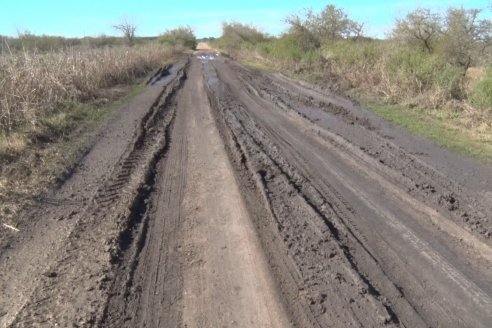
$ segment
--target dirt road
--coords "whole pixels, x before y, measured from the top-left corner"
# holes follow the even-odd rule
[[[224,57],[202,53],[160,71],[149,80],[147,89],[118,112],[71,177],[19,220],[18,232],[8,229],[0,230],[0,327],[383,327],[489,327],[492,319],[492,169],[450,153],[383,122],[349,100],[277,74],[268,74],[248,69]]]

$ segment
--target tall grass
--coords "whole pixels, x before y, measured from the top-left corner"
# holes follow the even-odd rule
[[[482,79],[475,83],[470,93],[470,98],[472,103],[476,106],[483,109],[487,110],[492,114],[492,67],[488,67],[486,76]]]
[[[78,159],[82,150],[92,142],[94,131],[98,130],[106,117],[118,104],[143,88],[131,85],[136,79],[168,61],[181,50],[176,48],[149,43],[132,47],[120,46],[93,49],[87,48],[68,48],[51,52],[21,51],[4,52],[0,57],[0,222],[10,222],[15,224],[14,219],[23,208],[34,203],[36,198],[49,186],[54,184]]]
[[[302,74],[305,78],[322,83],[327,82],[327,86],[355,91],[371,97],[381,97],[392,103],[400,103],[434,109],[461,106],[472,104],[480,108],[490,107],[490,74],[486,80],[476,84],[471,95],[467,90],[467,81],[464,69],[451,64],[438,54],[430,54],[409,46],[386,40],[369,40],[365,41],[337,40],[323,42],[319,49],[304,50],[293,35],[287,34],[279,38],[259,43],[254,47],[242,47],[240,52],[234,53],[237,58],[249,61],[260,61],[269,66],[284,71]]]
[[[382,96],[393,102],[405,102],[430,108],[442,108],[451,100],[463,100],[466,96],[464,88],[464,70],[450,64],[441,56],[424,52],[418,49],[388,41],[369,41],[361,42],[339,41],[323,45],[323,56],[334,63],[332,67],[337,74],[350,82],[351,86],[364,92]]]
[[[68,101],[85,101],[96,98],[100,89],[130,82],[159,65],[173,54],[173,48],[150,44],[138,47],[119,47],[100,49],[69,49],[46,53],[28,52],[5,53],[0,56],[0,134],[9,134],[20,126],[33,125],[61,104]]]

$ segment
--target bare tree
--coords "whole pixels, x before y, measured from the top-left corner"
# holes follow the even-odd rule
[[[350,37],[355,41],[359,40],[360,38],[364,36],[364,30],[365,28],[364,23],[354,22],[356,21],[352,22],[351,21],[349,32],[350,33]]]
[[[137,29],[137,25],[133,23],[126,19],[121,22],[112,26],[118,31],[122,32],[127,41],[128,45],[132,46],[134,43],[135,37],[135,33]]]
[[[430,9],[425,9],[421,8],[409,13],[404,19],[397,19],[396,24],[392,32],[392,36],[396,39],[411,43],[419,43],[424,51],[432,52],[434,47],[434,43],[437,39],[442,29],[442,22],[441,18],[438,14],[432,13]]]

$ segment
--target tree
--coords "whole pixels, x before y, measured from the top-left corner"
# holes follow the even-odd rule
[[[288,33],[290,35],[296,40],[296,44],[304,51],[308,51],[316,49],[320,47],[320,41],[319,37],[312,32],[301,19],[299,16],[294,15],[287,18],[286,21],[290,26]]]
[[[444,50],[450,62],[466,69],[477,62],[485,53],[487,48],[491,46],[492,34],[492,24],[490,20],[486,19],[480,20],[479,17],[481,10],[477,9],[451,8],[447,10],[445,34],[443,45]]]
[[[268,36],[260,31],[259,29],[253,26],[236,22],[232,22],[230,23],[224,22],[222,26],[222,34],[220,42],[222,47],[228,49],[239,49],[243,46],[251,45],[255,45],[259,43],[264,42],[268,40]]]
[[[350,37],[354,39],[355,40],[357,40],[364,36],[364,24],[353,21],[352,23],[351,21],[350,32]]]
[[[408,43],[415,43],[420,45],[424,51],[431,53],[433,50],[436,42],[442,30],[442,20],[439,15],[431,12],[430,9],[425,9],[421,8],[409,13],[404,19],[397,19],[396,24],[392,32],[393,38],[404,41]]]
[[[344,39],[352,38],[357,39],[362,36],[364,25],[350,19],[344,10],[329,3],[321,13],[315,13],[312,9],[308,9],[304,19],[296,15],[288,17],[286,21],[290,26],[289,33],[296,35],[300,38],[298,42],[303,42],[312,46],[317,44],[318,48],[322,41]]]
[[[321,13],[317,14],[310,10],[308,11],[306,21],[306,27],[310,30],[322,40],[328,40],[345,39],[349,38],[355,34],[355,32],[360,35],[363,25],[360,24],[348,18],[347,13],[341,8],[339,8],[329,3]]]
[[[197,45],[197,40],[191,27],[187,26],[183,26],[170,30],[168,30],[159,37],[159,41],[162,43],[174,46],[180,46],[191,49],[195,49]]]
[[[137,29],[137,26],[129,21],[125,19],[121,23],[113,25],[113,29],[114,28],[119,31],[122,32],[129,46],[133,46],[135,38],[135,33]]]

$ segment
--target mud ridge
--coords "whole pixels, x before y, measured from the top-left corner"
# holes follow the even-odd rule
[[[172,64],[168,64],[162,67],[161,67],[147,80],[146,85],[153,85],[155,84],[163,78],[169,75],[170,74],[169,70],[174,66]]]
[[[113,281],[111,296],[108,301],[113,301],[112,298],[116,295],[120,295],[124,298],[128,297],[131,292],[136,267],[137,267],[140,255],[146,241],[149,225],[149,209],[152,205],[151,204],[152,195],[155,189],[157,171],[156,169],[158,162],[164,160],[165,156],[169,150],[171,142],[171,131],[174,125],[176,106],[175,102],[176,94],[175,91],[161,107],[171,111],[172,115],[169,123],[165,125],[165,144],[152,160],[147,176],[143,185],[138,193],[138,197],[131,212],[132,214],[128,221],[128,225],[121,233],[119,237],[119,248],[117,252],[114,256],[118,261],[114,261],[115,267],[112,271],[117,272],[117,276]],[[108,314],[110,302],[107,302],[105,310],[100,325],[107,325]],[[185,74],[180,80],[179,88],[181,88],[185,78]],[[125,290],[121,291],[122,285]]]

